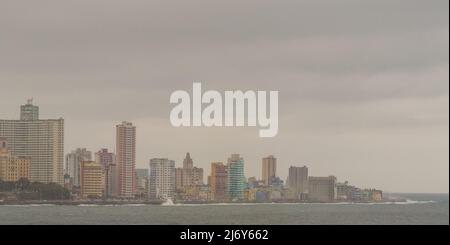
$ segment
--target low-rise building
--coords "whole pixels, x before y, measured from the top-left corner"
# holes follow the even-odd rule
[[[249,188],[244,191],[244,200],[249,202],[253,202],[256,201],[256,197],[257,189],[255,188]]]
[[[12,154],[8,147],[8,143],[6,138],[0,138],[0,180],[7,181],[17,181],[20,179],[30,179],[30,174],[31,162],[30,158],[26,157],[18,157]]]
[[[316,202],[331,202],[337,199],[337,193],[336,184],[337,180],[335,176],[321,177],[315,177],[311,176],[310,178],[309,176],[309,190],[308,197],[309,201]]]
[[[104,189],[105,183],[105,177],[104,172],[102,166],[98,163],[94,161],[81,161],[80,176],[80,190],[81,198],[85,199],[90,198],[102,198],[104,195],[105,187]]]

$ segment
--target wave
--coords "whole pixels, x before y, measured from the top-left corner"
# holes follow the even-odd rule
[[[424,200],[426,201],[422,200],[423,201],[411,200],[407,199],[406,202],[402,203],[405,204],[425,204],[436,203],[436,201],[430,200]],[[399,204],[401,204],[400,202]]]

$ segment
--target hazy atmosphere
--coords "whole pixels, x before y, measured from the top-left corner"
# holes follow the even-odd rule
[[[347,181],[357,186],[378,188],[388,192],[449,192],[449,2],[445,0],[317,1],[166,1],[102,1],[98,0],[60,1],[18,1],[0,0],[0,119],[19,119],[19,107],[30,97],[40,108],[40,118],[65,118],[65,153],[82,146],[94,152],[105,147],[115,151],[115,125],[125,120],[137,125],[137,168],[147,168],[149,158],[164,157],[174,159],[179,167],[186,152],[190,152],[196,166],[205,168],[205,182],[212,161],[225,161],[233,153],[240,153],[245,159],[246,177],[261,177],[261,158],[272,154],[278,158],[277,174],[285,180],[290,165],[300,166],[307,165],[311,176],[336,175],[339,181]],[[172,128],[169,119],[170,110],[169,95],[176,90],[192,90],[192,82],[202,82],[203,90],[279,90],[279,134],[273,138],[258,138],[258,128]]]

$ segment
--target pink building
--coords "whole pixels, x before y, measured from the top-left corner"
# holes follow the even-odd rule
[[[119,177],[118,178],[119,196],[123,198],[134,198],[136,191],[136,173],[135,169],[136,161],[136,127],[129,122],[122,122],[122,124],[116,126],[116,157]]]
[[[105,174],[105,193],[106,197],[115,197],[119,195],[118,190],[118,170],[117,166],[115,162],[115,154],[107,151],[109,150],[107,149],[102,149],[95,153],[95,161],[102,166],[103,170]]]

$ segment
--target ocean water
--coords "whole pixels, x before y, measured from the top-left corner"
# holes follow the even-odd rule
[[[74,224],[137,225],[143,224],[158,225],[176,224],[187,225],[215,224],[234,225],[248,224],[261,225],[326,225],[333,224],[352,225],[356,224],[367,225],[417,225],[440,224],[449,225],[449,194],[398,194],[397,196],[407,198],[407,202],[403,203],[363,204],[339,203],[335,204],[225,204],[203,205],[163,205],[159,206],[151,205],[116,205],[104,206],[90,205],[68,206],[46,205],[0,205],[0,224],[23,224],[42,225],[57,224],[70,225]]]

